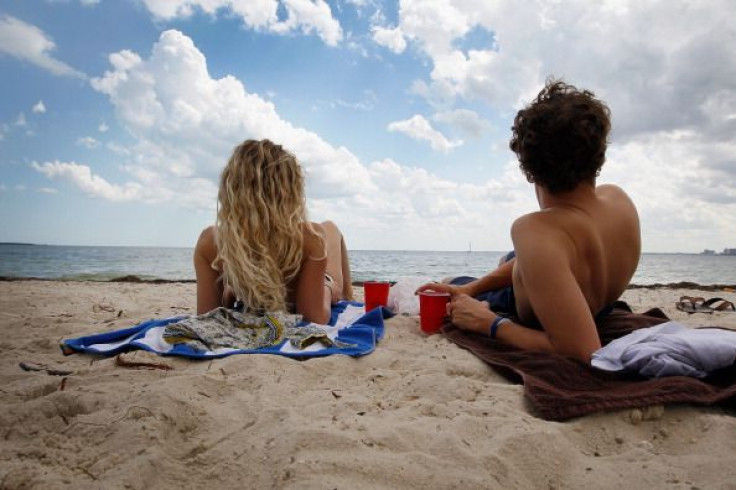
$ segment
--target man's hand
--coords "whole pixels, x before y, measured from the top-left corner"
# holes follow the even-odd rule
[[[447,312],[453,324],[464,330],[469,330],[484,334],[487,334],[490,326],[497,315],[491,311],[487,302],[477,300],[465,294],[455,294],[447,306]]]
[[[463,286],[458,286],[445,283],[431,282],[433,283],[428,283],[421,286],[415,291],[415,294],[425,291],[429,291],[447,293],[451,294],[453,297],[459,294],[467,294],[467,289]]]

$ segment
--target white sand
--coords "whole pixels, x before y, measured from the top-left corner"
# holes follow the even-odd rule
[[[499,488],[503,489],[628,488],[736,489],[736,416],[718,407],[669,406],[592,415],[562,423],[544,421],[531,415],[519,385],[510,384],[481,361],[441,337],[421,335],[416,317],[397,317],[387,322],[387,335],[374,353],[359,359],[339,356],[303,361],[268,355],[239,355],[207,363],[159,357],[143,352],[126,354],[124,359],[168,364],[173,370],[141,370],[117,366],[115,360],[82,355],[62,356],[58,340],[126,327],[150,318],[193,312],[194,284],[69,283],[28,281],[0,283],[0,352],[0,488],[342,488]],[[673,308],[680,295],[722,296],[736,302],[735,293],[659,289],[626,291],[625,298],[637,312],[660,305],[672,318],[693,325],[719,324],[736,327],[736,314],[686,315]],[[65,377],[21,370],[20,361],[74,372]]]

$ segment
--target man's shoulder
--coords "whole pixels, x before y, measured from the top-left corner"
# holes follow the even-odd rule
[[[517,264],[524,264],[525,269],[540,267],[547,267],[551,264],[557,265],[570,263],[562,258],[570,256],[575,247],[573,240],[565,227],[559,225],[559,222],[552,213],[534,212],[522,216],[515,220],[511,229],[511,236],[517,259]]]
[[[521,216],[515,219],[512,224],[511,229],[512,234],[515,232],[522,232],[535,224],[538,220],[537,216],[540,212],[533,212]]]
[[[628,194],[621,188],[612,184],[599,185],[596,189],[596,193],[601,203],[612,212],[620,216],[627,216],[634,217],[638,215],[634,202]]]
[[[511,235],[513,241],[529,239],[537,241],[540,240],[548,243],[558,238],[562,239],[564,236],[563,227],[559,226],[559,221],[556,216],[552,213],[541,211],[537,211],[523,215],[515,220],[511,227]]]
[[[514,221],[511,228],[512,232],[517,231],[515,232],[535,231],[539,230],[543,231],[546,229],[553,230],[555,227],[556,218],[554,214],[547,211],[534,211],[519,217]]]
[[[614,184],[602,184],[597,186],[596,187],[596,193],[599,197],[604,198],[619,198],[628,200],[629,198],[628,194],[620,187]]]

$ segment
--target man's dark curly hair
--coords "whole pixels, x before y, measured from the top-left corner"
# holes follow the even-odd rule
[[[544,88],[531,104],[517,113],[512,129],[511,150],[515,152],[519,160],[521,169],[529,182],[538,184],[554,194],[572,191],[583,181],[593,182],[604,162],[608,135],[610,131],[610,110],[603,102],[595,98],[594,94],[586,90],[582,91],[559,80],[548,79]]]

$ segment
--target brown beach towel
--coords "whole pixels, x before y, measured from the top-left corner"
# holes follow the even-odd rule
[[[655,379],[644,378],[638,375],[602,371],[576,360],[555,354],[524,351],[479,334],[463,331],[450,324],[446,324],[441,331],[448,339],[471,352],[489,364],[510,381],[523,383],[525,395],[542,418],[549,420],[564,420],[600,411],[628,408],[640,408],[663,403],[689,403],[706,405],[718,403],[736,405],[736,365],[718,371],[702,379],[679,376]],[[637,329],[653,326],[669,320],[658,307],[639,315],[632,312],[626,303],[617,302],[613,311],[597,324],[603,345]]]

